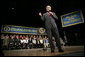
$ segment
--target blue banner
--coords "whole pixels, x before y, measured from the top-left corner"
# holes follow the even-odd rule
[[[8,25],[3,25],[2,28],[1,32],[4,33],[12,33],[25,34],[37,34],[38,33],[37,30],[39,28],[32,28],[20,26]]]
[[[84,23],[84,19],[81,11],[77,11],[75,12],[69,13],[61,16],[62,26],[63,27],[71,26],[74,25],[82,23]]]
[[[33,34],[40,35],[38,34],[42,35],[46,35],[46,32],[44,28],[38,28],[28,27],[20,26],[8,25],[3,25],[1,31],[1,33],[10,33],[23,34]]]

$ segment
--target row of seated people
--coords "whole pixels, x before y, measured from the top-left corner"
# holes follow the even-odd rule
[[[5,34],[7,35],[2,34],[1,36],[2,44],[2,49],[27,49],[31,48],[29,49],[34,48],[48,48],[49,46],[49,41],[47,35],[42,36],[40,35],[13,35],[9,34],[11,35]]]

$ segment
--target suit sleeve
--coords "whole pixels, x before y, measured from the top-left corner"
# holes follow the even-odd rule
[[[42,17],[41,15],[41,20],[44,21],[45,19],[44,13]]]
[[[58,21],[58,18],[54,12],[53,15],[52,15],[54,19],[57,19]]]

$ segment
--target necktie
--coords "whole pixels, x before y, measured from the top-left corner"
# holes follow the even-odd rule
[[[53,16],[52,15],[49,11],[48,14],[49,16]]]

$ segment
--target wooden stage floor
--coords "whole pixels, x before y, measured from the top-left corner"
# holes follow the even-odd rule
[[[84,46],[65,46],[63,47],[64,51],[63,53],[58,52],[58,49],[56,47],[55,52],[56,53],[52,53],[51,54],[50,49],[49,47],[46,51],[43,51],[43,48],[33,49],[26,49],[12,50],[5,50],[3,51],[4,55],[5,56],[55,56],[59,55],[68,54],[81,51],[84,51]]]

